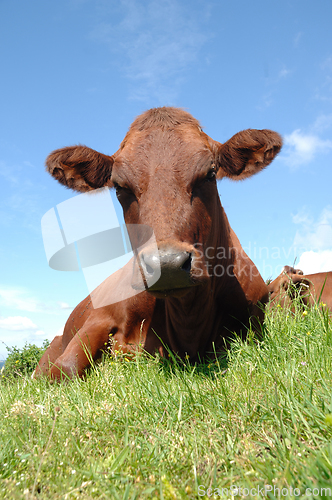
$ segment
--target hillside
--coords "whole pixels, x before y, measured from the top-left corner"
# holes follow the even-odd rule
[[[46,379],[32,380],[28,377],[1,381],[0,433],[4,436],[0,464],[1,485],[0,492],[5,498],[82,499],[195,499],[221,496],[222,489],[230,495],[239,487],[238,498],[253,497],[256,491],[268,493],[270,498],[286,497],[295,498],[330,497],[332,478],[332,378],[332,339],[331,320],[326,311],[318,309],[293,314],[278,308],[267,316],[265,327],[265,340],[259,345],[251,339],[246,343],[236,341],[225,359],[197,366],[141,355],[131,362],[126,357],[108,358],[101,364],[91,369],[84,379],[52,384]]]

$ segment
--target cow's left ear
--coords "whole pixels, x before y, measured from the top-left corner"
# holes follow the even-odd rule
[[[225,143],[220,145],[217,155],[218,169],[217,177],[220,179],[226,176],[234,180],[241,180],[251,176],[265,168],[275,157],[279,152],[282,146],[282,138],[278,133],[268,130],[263,130],[247,129],[236,134],[229,140]]]

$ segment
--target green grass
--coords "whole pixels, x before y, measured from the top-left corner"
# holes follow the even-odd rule
[[[259,345],[250,340],[246,343],[236,340],[226,360],[194,367],[183,363],[139,356],[133,361],[106,358],[102,364],[92,368],[85,379],[53,384],[44,379],[34,380],[24,376],[0,381],[1,406],[0,429],[0,498],[21,499],[181,499],[208,498],[204,491],[212,498],[232,498],[223,488],[246,488],[234,498],[253,498],[253,488],[264,488],[255,498],[265,498],[264,486],[273,487],[267,498],[330,498],[329,492],[320,489],[332,488],[332,326],[327,313],[318,309],[292,314],[278,308],[267,315],[265,340]],[[314,497],[306,493],[306,488],[316,488]]]

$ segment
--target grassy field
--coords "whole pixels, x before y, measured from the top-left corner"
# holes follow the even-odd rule
[[[105,359],[103,363],[91,369],[85,379],[53,384],[46,380],[32,380],[28,377],[0,381],[1,405],[1,421],[0,499],[131,499],[264,498],[332,498],[332,324],[325,311],[318,309],[292,314],[279,308],[267,315],[265,340],[259,345],[250,340],[245,344],[236,340],[226,359],[195,367],[140,355],[132,362],[125,359]]]

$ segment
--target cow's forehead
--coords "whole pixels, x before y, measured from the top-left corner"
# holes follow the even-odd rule
[[[145,112],[136,118],[130,127],[130,130],[145,130],[151,128],[157,128],[167,129],[176,127],[180,125],[192,125],[200,127],[198,120],[185,110],[180,108],[168,107],[162,107],[158,108],[153,108]]]
[[[207,158],[213,154],[213,142],[196,124],[190,125],[186,124],[171,128],[166,128],[155,127],[141,131],[137,130],[130,130],[123,141],[119,150],[115,156],[117,163],[124,161],[128,163],[143,161],[146,165],[155,160],[168,162],[173,159],[176,163],[190,161],[192,157],[201,155]]]

